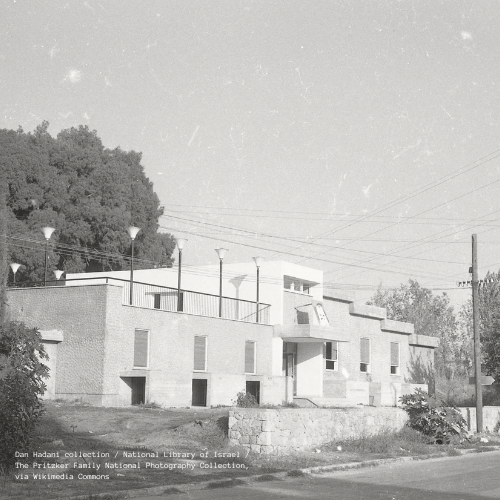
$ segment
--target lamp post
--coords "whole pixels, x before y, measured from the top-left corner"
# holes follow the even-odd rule
[[[261,257],[253,257],[253,259],[256,265],[257,271],[257,280],[256,301],[256,322],[259,323],[259,284],[260,266],[262,263],[264,259]]]
[[[133,302],[133,279],[134,257],[134,242],[137,235],[140,230],[140,228],[133,226],[128,227],[128,232],[130,236],[132,241],[131,252],[131,257],[130,280],[130,297],[129,302],[131,306]]]
[[[10,266],[12,270],[13,274],[13,285],[15,288],[16,284],[16,275],[17,271],[21,265],[22,264],[16,263],[11,263]]]
[[[179,262],[178,267],[178,280],[177,303],[177,311],[183,311],[183,298],[181,295],[181,277],[182,255],[182,251],[185,244],[187,240],[182,238],[177,238],[176,242],[177,242],[178,253],[179,257],[178,258]]]
[[[45,261],[44,282],[44,286],[46,286],[47,279],[48,257],[48,244],[52,234],[55,230],[55,228],[49,227],[43,227],[42,230],[46,239],[45,252]]]
[[[222,272],[223,260],[225,253],[229,250],[225,248],[218,248],[214,250],[217,252],[220,262],[220,277],[219,298],[219,317],[222,317]]]

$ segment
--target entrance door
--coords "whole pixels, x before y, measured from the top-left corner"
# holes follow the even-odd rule
[[[293,395],[296,396],[296,379],[295,375],[296,367],[296,358],[295,354],[291,353],[284,353],[285,376],[292,377],[293,381]]]
[[[145,404],[145,395],[146,377],[132,377],[131,380],[132,398],[131,404],[134,405]]]
[[[207,406],[207,379],[192,379],[192,406]]]

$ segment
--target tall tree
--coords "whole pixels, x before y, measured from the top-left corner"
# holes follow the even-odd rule
[[[483,286],[479,286],[478,295],[479,325],[481,342],[481,354],[483,369],[488,375],[492,375],[498,383],[500,380],[500,270],[498,273],[492,272],[487,273]],[[463,321],[469,332],[472,332],[472,325],[473,321],[471,301],[468,301],[462,308]]]
[[[70,272],[127,269],[132,242],[126,230],[132,225],[142,228],[135,241],[135,267],[140,268],[172,266],[171,256],[176,244],[172,235],[158,233],[159,225],[158,221],[163,212],[152,184],[145,175],[140,152],[106,149],[95,131],[83,126],[61,131],[54,139],[48,132],[48,123],[44,122],[31,133],[26,133],[22,130],[0,130],[0,169],[6,173],[8,215],[9,259],[23,264],[18,273],[18,281],[42,279],[44,267],[44,238],[40,228],[47,225],[57,228],[50,242],[49,261],[51,270],[58,268]]]
[[[463,371],[462,364],[460,360],[463,340],[457,329],[457,323],[453,308],[450,304],[449,297],[444,293],[440,295],[434,295],[431,290],[421,287],[416,280],[409,280],[408,284],[402,284],[399,288],[383,291],[380,287],[370,301],[370,303],[387,309],[387,317],[394,320],[414,323],[415,333],[440,338],[440,346],[437,350],[435,358],[436,370],[438,374],[447,378],[452,378],[457,370]]]

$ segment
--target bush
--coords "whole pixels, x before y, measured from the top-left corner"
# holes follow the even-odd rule
[[[42,345],[40,333],[35,329],[29,329],[23,323],[6,322],[0,325],[0,472],[5,474],[14,468],[15,461],[15,451],[27,452],[30,445],[33,431],[43,412],[40,396],[44,394],[46,387],[42,379],[48,376],[48,368],[40,361],[48,358]]]
[[[466,422],[456,407],[452,405],[446,405],[440,400],[417,388],[415,393],[411,395],[405,395],[400,398],[402,404],[402,408],[408,413],[410,419],[409,426],[428,436],[432,437],[436,442],[449,442],[452,436],[458,436],[462,438],[466,436]]]
[[[239,392],[237,395],[236,406],[246,408],[260,407],[256,399],[253,395],[249,393]]]

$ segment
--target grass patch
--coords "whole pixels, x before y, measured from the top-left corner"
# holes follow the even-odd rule
[[[230,479],[232,480],[225,481],[209,482],[211,483],[207,484],[206,489],[210,489],[227,488],[237,486],[245,485],[248,484],[244,481],[240,479]]]
[[[172,488],[168,488],[163,491],[163,494],[169,495],[180,494],[184,493],[183,491],[177,488],[173,487]]]
[[[264,482],[275,481],[279,481],[281,480],[277,477],[273,475],[269,474],[265,474],[260,476],[259,476],[254,480],[257,482]]]
[[[303,471],[299,469],[295,469],[295,470],[288,471],[287,476],[292,477],[302,477],[306,475]]]

